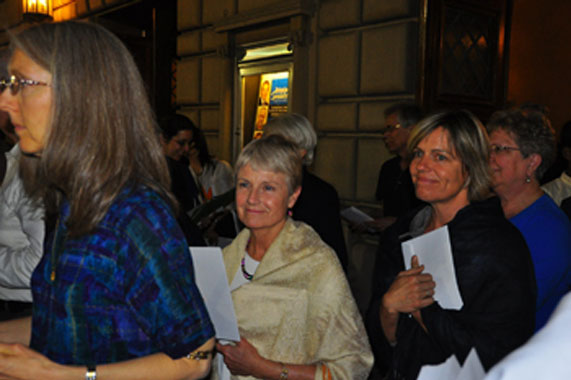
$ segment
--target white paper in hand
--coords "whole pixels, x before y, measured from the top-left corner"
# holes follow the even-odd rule
[[[351,206],[341,211],[341,216],[346,219],[353,223],[358,224],[364,223],[367,222],[375,220],[370,216],[357,208],[353,206]]]
[[[472,348],[465,361],[457,377],[458,380],[483,380],[486,374],[482,364],[475,348]]]
[[[461,310],[463,303],[457,284],[448,230],[447,225],[443,227],[402,243],[402,249],[405,266],[407,270],[411,268],[411,260],[412,256],[417,255],[420,264],[425,266],[424,273],[431,274],[436,284],[434,298],[443,309],[448,309]]]
[[[475,349],[476,348],[472,348],[463,365],[461,367],[455,355],[450,356],[445,362],[438,365],[424,365],[421,369],[419,374],[416,380],[482,380],[485,376],[485,372]]]
[[[461,369],[460,365],[458,361],[454,355],[452,355],[443,363],[436,365],[423,365],[416,380],[452,380],[456,379]]]
[[[222,250],[218,247],[190,247],[190,253],[193,261],[195,274],[195,281],[200,292],[203,298],[215,330],[217,339],[222,340],[226,340],[238,342],[240,339],[237,322],[228,284],[225,268],[222,257]]]

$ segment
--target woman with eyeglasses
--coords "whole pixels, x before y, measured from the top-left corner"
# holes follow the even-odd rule
[[[367,325],[377,364],[382,373],[388,371],[386,379],[416,379],[422,366],[440,364],[453,355],[462,363],[474,347],[485,369],[488,369],[510,352],[524,343],[533,333],[535,290],[531,258],[521,234],[503,215],[499,199],[491,196],[488,160],[488,138],[483,125],[468,111],[451,111],[434,114],[418,122],[411,132],[407,147],[410,157],[409,167],[417,198],[428,203],[400,218],[386,231],[374,281],[373,301],[367,314]],[[457,286],[463,303],[459,310],[451,309],[441,302],[444,289],[439,289],[432,274],[428,272],[415,255],[405,268],[401,243],[445,226],[448,233]]]
[[[19,138],[22,152],[34,158],[47,212],[57,221],[45,241],[43,257],[32,275],[33,317],[0,324],[0,377],[23,379],[192,379],[202,377],[209,371],[214,332],[205,307],[194,281],[193,269],[184,237],[174,217],[174,202],[169,190],[168,170],[155,128],[155,124],[141,77],[131,56],[119,39],[100,26],[80,21],[37,25],[11,37],[11,56],[8,67],[11,77],[1,81],[0,109],[8,112]]]
[[[171,177],[172,191],[179,202],[183,211],[187,212],[200,204],[200,191],[190,172],[187,167],[185,157],[190,150],[194,140],[194,132],[195,124],[187,117],[180,114],[174,114],[160,120],[161,134],[161,143],[166,156],[168,166]]]
[[[193,122],[185,115],[173,113],[163,118],[159,121],[160,129],[160,139],[167,163],[171,184],[170,190],[178,202],[179,208],[177,216],[177,220],[182,229],[189,246],[204,246],[206,243],[199,228],[191,219],[188,213],[201,203],[201,193],[199,187],[188,168],[184,157],[188,152],[193,142],[194,138],[193,128],[196,128]]]
[[[500,199],[505,216],[520,230],[526,241],[533,259],[538,291],[536,310],[536,330],[540,329],[546,322],[559,301],[571,287],[571,224],[566,216],[540,187],[540,179],[553,162],[555,155],[555,136],[548,120],[540,111],[528,111],[515,110],[499,111],[493,114],[487,126],[490,135],[491,149],[490,164],[493,176],[493,189]]]

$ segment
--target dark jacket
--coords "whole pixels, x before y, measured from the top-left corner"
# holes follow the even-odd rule
[[[171,191],[177,200],[182,211],[186,213],[191,210],[199,204],[199,190],[197,185],[188,168],[188,166],[178,161],[176,161],[167,156],[167,162],[171,179]]]
[[[379,173],[377,186],[375,194],[376,199],[383,203],[383,216],[401,217],[405,215],[423,203],[423,202],[416,198],[415,189],[408,168],[401,169],[401,156],[396,156],[384,163],[381,168]]]
[[[322,240],[332,248],[336,253],[345,271],[347,270],[348,259],[343,232],[341,224],[340,211],[340,205],[337,192],[333,186],[307,171],[305,166],[303,170],[302,187],[302,191],[297,201],[292,210],[293,214],[293,219],[304,222],[309,225],[318,233]]]
[[[178,211],[177,220],[184,234],[189,246],[207,246],[200,230],[195,223],[191,221],[187,214],[187,212],[193,209],[199,202],[198,198],[199,192],[198,188],[187,166],[166,156],[171,182],[171,191],[175,197],[179,204]]]
[[[479,357],[486,370],[527,340],[533,334],[536,293],[536,288],[532,261],[525,241],[517,229],[504,217],[498,197],[481,202],[474,202],[460,210],[448,226],[457,281],[464,305],[460,311],[444,310],[436,303],[421,310],[422,319],[428,331],[428,335],[415,319],[405,314],[400,315],[397,330],[397,345],[392,349],[385,338],[380,324],[379,311],[382,296],[388,289],[396,276],[404,267],[399,236],[409,231],[410,222],[418,210],[397,221],[388,231],[383,250],[375,269],[372,303],[367,316],[367,326],[377,361],[391,369],[392,378],[416,379],[422,365],[443,363],[453,353],[462,364],[472,347],[476,348]]]

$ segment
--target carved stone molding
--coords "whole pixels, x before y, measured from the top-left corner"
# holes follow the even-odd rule
[[[313,35],[310,31],[306,30],[296,30],[290,32],[288,36],[288,43],[294,47],[298,47],[309,46],[313,41]]]
[[[312,16],[316,8],[315,0],[281,0],[272,4],[268,4],[262,8],[257,8],[237,14],[225,17],[214,24],[214,30],[217,32],[224,32],[237,30],[254,25],[300,15],[305,15]]]

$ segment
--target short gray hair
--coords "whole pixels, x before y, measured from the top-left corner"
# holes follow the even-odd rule
[[[484,200],[490,195],[491,175],[489,164],[489,140],[484,126],[473,114],[466,110],[446,111],[433,114],[419,121],[412,131],[407,146],[410,155],[422,140],[435,130],[441,127],[447,131],[449,142],[462,162],[463,167],[468,176],[468,198],[470,202]]]
[[[302,178],[302,167],[301,158],[296,145],[292,142],[279,135],[271,135],[262,139],[254,140],[247,144],[239,155],[235,165],[235,175],[237,176],[241,169],[249,164],[254,170],[261,170],[285,174],[289,195],[293,194],[294,191],[301,186]]]
[[[413,103],[398,103],[386,109],[384,113],[385,118],[392,114],[396,114],[398,122],[403,128],[407,128],[416,124],[422,117],[422,112],[419,106]]]
[[[309,166],[313,161],[315,148],[317,144],[317,135],[312,125],[306,117],[302,115],[294,113],[290,113],[272,119],[264,126],[264,136],[275,135],[280,135],[296,144],[298,148],[306,151],[306,155],[303,159],[303,164]]]
[[[527,157],[532,154],[539,154],[542,159],[540,166],[536,169],[535,174],[536,179],[540,180],[543,175],[555,160],[556,152],[556,147],[555,134],[549,120],[545,114],[539,111],[527,109],[523,110],[517,109],[504,110],[495,112],[491,117],[487,125],[487,129],[490,134],[497,130],[503,130],[513,137],[520,150],[523,157]]]

